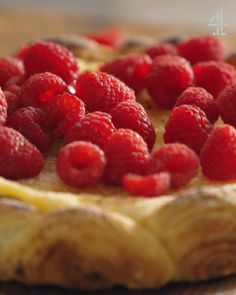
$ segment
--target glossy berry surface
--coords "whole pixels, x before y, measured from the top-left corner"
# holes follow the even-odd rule
[[[157,56],[162,55],[177,55],[177,51],[176,47],[172,44],[168,43],[158,43],[148,48],[145,52],[147,54],[153,59]]]
[[[190,37],[189,39],[179,42],[177,46],[179,54],[188,60],[193,64],[197,63],[197,62],[214,60],[219,61],[224,59],[225,53],[225,48],[222,42],[218,37],[211,35],[201,35],[203,36]]]
[[[4,93],[1,89],[0,87],[0,125],[5,125],[7,118],[7,109],[8,107],[6,97]]]
[[[175,105],[175,107],[182,105],[191,105],[199,107],[206,115],[209,121],[213,124],[218,118],[218,112],[216,102],[213,96],[203,88],[201,87],[189,87],[179,96]]]
[[[11,128],[5,127],[0,127],[0,144],[1,148],[0,159],[1,164],[0,167],[0,176],[10,179],[14,179],[27,178],[33,177],[39,174],[43,167],[43,158],[41,154],[37,148],[33,145],[22,135],[17,131]]]
[[[167,144],[161,147],[154,152],[151,156],[149,163],[148,172],[151,174],[158,173],[166,171],[170,174],[170,185],[175,188],[180,187],[186,184],[193,178],[196,176],[199,168],[199,161],[198,157],[192,149],[187,146],[183,144],[177,143]]]
[[[212,129],[212,125],[208,120],[204,112],[197,107],[192,106],[188,105],[183,105],[178,107],[174,108],[165,126],[164,139],[165,143],[172,143],[177,142],[185,144],[194,150],[198,154]]]
[[[23,65],[21,61],[13,57],[1,57],[0,60],[0,87],[4,88],[8,80],[13,77],[17,75],[23,75],[24,73],[24,69]]]
[[[20,107],[19,98],[16,94],[13,93],[8,91],[4,91],[4,95],[6,99],[7,103],[7,114],[9,115],[14,112],[14,111]]]
[[[103,65],[100,69],[101,71],[112,75],[116,77],[127,85],[131,88],[137,93],[141,91],[145,86],[146,79],[152,62],[149,56],[145,54],[128,54],[126,55],[120,56],[109,62]]]
[[[170,187],[170,177],[169,173],[165,172],[161,172],[163,173],[149,175],[147,176],[143,176],[132,174],[126,174],[122,179],[122,184],[123,186],[131,195],[140,196],[154,197],[166,194]]]
[[[229,86],[222,91],[218,97],[216,101],[220,117],[221,117],[224,122],[233,125],[235,128],[236,126],[236,84],[232,84],[234,85]]]
[[[32,107],[25,107],[17,110],[10,115],[8,119],[8,126],[18,131],[23,135],[43,153],[47,153],[52,146],[53,142],[51,137],[48,131],[48,114],[44,111],[38,108]]]
[[[87,142],[80,141],[76,141],[63,147],[59,152],[58,157],[56,162],[56,166],[57,172],[60,178],[67,184],[76,187],[83,187],[97,184],[101,179],[103,175],[106,163],[104,152],[97,146],[91,143]]]
[[[141,135],[146,142],[150,150],[152,149],[156,139],[156,135],[154,127],[151,122],[143,106],[137,102],[133,101],[126,101],[122,102],[112,109],[110,113],[112,117],[112,121],[116,128],[124,128],[131,129],[135,131]]]
[[[225,124],[226,125],[217,126],[211,133],[208,139],[205,143],[202,149],[200,156],[200,160],[202,168],[203,173],[209,178],[215,180],[236,180],[236,132],[235,128],[229,125]]]
[[[155,103],[159,106],[163,108],[172,108],[176,102],[179,95],[188,87],[192,85],[193,81],[193,72],[189,63],[184,59],[180,57],[176,56],[172,56],[164,55],[155,58],[147,79],[147,89],[149,94]]]
[[[23,60],[27,76],[31,76],[32,74],[46,72],[50,72],[55,74],[63,79],[66,83],[70,83],[77,76],[79,68],[76,60],[73,54],[66,48],[60,45],[55,43],[39,41],[33,44],[28,48],[23,57]]]
[[[195,77],[195,83],[196,85],[204,88],[209,92],[216,98],[224,88],[236,82],[236,72],[234,67],[226,63],[222,62],[211,61],[209,62],[204,62],[196,64],[193,68]]]
[[[137,133],[132,130],[128,129],[120,129],[115,131],[109,140],[105,148],[105,152],[107,159],[107,167],[105,176],[108,183],[115,184],[120,184],[123,176],[128,173],[140,174],[142,175],[146,173],[149,156],[148,149],[147,145],[141,136]]]
[[[100,72],[83,72],[78,78],[75,85],[76,93],[77,96],[85,102],[86,108],[90,112],[97,111],[108,112],[119,103],[123,101],[130,100],[136,100],[134,91],[122,82],[113,76],[106,73]]]
[[[84,116],[71,128],[69,130],[66,135],[65,140],[65,144],[75,141],[81,140],[91,142],[97,145],[102,148],[105,147],[109,139],[113,133],[116,129],[112,122],[111,117],[109,114],[101,112],[92,112],[94,113],[89,113]]]
[[[67,131],[85,115],[85,106],[82,100],[81,100],[77,97],[67,92],[58,95],[54,97],[47,107],[48,112],[53,125],[55,126],[55,135],[60,136],[58,137],[64,136]]]
[[[33,75],[25,81],[21,88],[20,99],[20,105],[24,106],[46,107],[56,95],[67,91],[67,87],[64,81],[58,76],[48,72],[44,72],[46,73],[41,73]]]

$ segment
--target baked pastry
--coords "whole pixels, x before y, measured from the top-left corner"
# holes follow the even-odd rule
[[[121,187],[100,185],[86,188],[75,188],[64,183],[55,172],[55,162],[56,154],[53,150],[45,161],[45,167],[39,175],[32,178],[13,181],[0,177],[0,262],[0,280],[14,280],[26,284],[51,284],[89,289],[109,288],[118,285],[134,288],[157,288],[171,281],[196,281],[225,276],[236,273],[235,247],[236,243],[236,183],[232,182],[217,182],[210,180],[200,172],[193,180],[183,187],[170,190],[165,196],[150,198],[135,198],[124,191]],[[142,93],[139,98],[151,118],[158,135],[158,145],[162,145],[162,137],[164,126],[171,112],[154,107],[147,94]],[[83,49],[81,65],[86,69],[96,68],[98,63],[90,60],[91,54],[86,57]],[[106,48],[104,52],[110,51],[109,59],[125,49]],[[96,44],[101,57],[104,49]],[[76,54],[80,56],[80,50],[76,47]]]

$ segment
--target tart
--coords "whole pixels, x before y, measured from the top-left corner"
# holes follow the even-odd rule
[[[13,181],[0,177],[0,250],[0,279],[5,281],[14,280],[28,285],[41,284],[49,284],[86,289],[110,288],[119,285],[134,289],[157,288],[173,281],[197,281],[226,276],[236,273],[235,249],[236,245],[236,184],[232,182],[217,182],[209,179],[200,172],[195,178],[183,187],[172,189],[166,195],[150,198],[130,196],[125,190],[118,186],[100,184],[93,187],[75,188],[64,183],[55,172],[57,147],[46,156],[44,169],[39,175],[32,178]],[[115,56],[128,51],[140,51],[150,46],[151,40],[126,43],[119,48],[112,49],[89,41],[89,45],[79,39],[81,46],[72,37],[70,42],[63,37],[54,41],[67,45],[78,57],[80,67],[84,70],[93,70],[106,60],[110,60]],[[156,147],[162,145],[164,128],[171,111],[155,107],[148,94],[144,90],[138,97],[152,121],[158,136]]]

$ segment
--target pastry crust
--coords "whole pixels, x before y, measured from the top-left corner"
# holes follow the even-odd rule
[[[119,284],[131,288],[157,288],[171,281],[196,281],[225,276],[236,272],[236,184],[226,184],[210,183],[201,175],[187,187],[178,191],[173,191],[170,195],[156,198],[133,198],[126,195],[121,189],[103,187],[83,192],[75,191],[60,182],[55,174],[53,154],[49,159],[44,172],[37,178],[19,183],[0,178],[0,214],[0,280],[14,280],[27,284],[51,284],[88,289],[110,288]],[[166,116],[166,112],[153,113],[149,110],[151,118],[156,122],[156,130],[160,133]],[[144,98],[143,102],[147,110],[151,108]]]
[[[52,284],[89,289],[106,288],[118,285],[122,285],[132,288],[152,288],[159,287],[170,281],[194,281],[225,276],[236,272],[236,260],[235,256],[236,238],[236,185],[230,184],[216,187],[204,187],[185,190],[175,195],[149,199],[120,198],[114,197],[109,198],[78,195],[78,204],[64,204],[64,208],[58,209],[48,206],[43,211],[31,205],[11,199],[4,198],[0,199],[0,259],[1,263],[0,276],[2,280],[15,280],[28,284]],[[55,198],[60,197],[60,193],[53,193]],[[47,193],[45,193],[45,203],[47,203]]]

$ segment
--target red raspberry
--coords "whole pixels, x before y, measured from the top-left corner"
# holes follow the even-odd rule
[[[29,142],[25,137],[15,130],[11,128],[5,127],[0,127],[0,144],[1,148],[0,159],[1,164],[0,167],[0,176],[10,179],[16,179],[33,177],[39,174],[43,167],[43,158],[41,154],[36,147]]]
[[[24,57],[27,51],[30,47],[30,45],[26,44],[23,45],[19,48],[17,53],[16,54],[17,58],[18,58],[22,60],[23,60]]]
[[[128,173],[140,174],[142,175],[146,173],[149,156],[147,145],[141,136],[137,133],[132,130],[128,129],[120,129],[115,131],[109,140],[105,148],[105,151],[107,159],[106,181],[112,184],[119,184],[123,176]]]
[[[113,27],[114,28],[110,28],[103,31],[99,31],[94,33],[90,33],[85,35],[86,37],[95,41],[101,44],[113,47],[117,47],[120,44],[121,40],[122,34],[119,28]]]
[[[45,72],[45,73],[36,74],[27,79],[24,83],[21,89],[20,102],[22,106],[31,106],[40,107],[47,106],[53,99],[57,95],[67,91],[67,87],[64,81],[58,76],[54,74]]]
[[[12,93],[19,97],[20,96],[20,92],[21,90],[20,86],[14,85],[10,85],[12,86],[7,87],[6,86],[4,91],[7,91]]]
[[[230,85],[234,83],[236,81],[235,68],[232,66],[226,63],[222,62],[211,61],[209,62],[204,62],[196,64],[193,68],[195,76],[195,82],[196,86],[200,86],[204,88],[209,92],[216,98],[225,87]]]
[[[202,170],[205,175],[209,178],[216,180],[231,180],[236,179],[236,130],[232,126],[224,124],[226,125],[217,126],[211,133],[207,140],[203,146],[200,156],[200,161],[202,166]]]
[[[15,110],[19,108],[19,97],[13,93],[8,91],[4,91],[4,93],[7,103],[7,114],[9,115],[15,111]]]
[[[70,83],[77,75],[79,70],[77,62],[73,54],[66,48],[60,45],[55,43],[46,42],[40,41],[42,42],[37,42],[30,46],[27,50],[23,57],[23,61],[24,63],[27,76],[29,76],[36,73],[49,72],[53,73],[61,77],[66,83]]]
[[[156,104],[164,108],[171,108],[176,103],[177,97],[188,87],[192,85],[193,79],[193,73],[190,64],[184,59],[178,56],[174,56],[164,55],[155,58],[147,79],[147,88],[150,95]]]
[[[110,113],[112,117],[112,120],[116,128],[124,128],[131,129],[135,131],[141,135],[146,142],[150,151],[155,143],[156,136],[154,127],[151,122],[145,110],[142,105],[137,102],[133,101],[125,101],[120,103],[116,107],[112,109]]]
[[[117,57],[113,60],[102,66],[100,70],[116,77],[122,81],[131,88],[137,93],[141,91],[145,86],[146,78],[150,68],[152,62],[149,56],[145,54],[140,54],[129,54]]]
[[[148,48],[145,52],[153,59],[157,56],[162,55],[177,55],[177,50],[175,46],[169,43],[158,43]]]
[[[216,60],[216,61],[221,60],[223,60],[225,55],[225,48],[221,40],[217,37],[210,35],[202,35],[204,36],[199,36],[190,38],[184,41],[178,43],[177,47],[180,55],[187,59],[188,60],[193,64],[203,61]]]
[[[76,91],[76,95],[79,97],[85,102],[87,110],[90,112],[95,111],[99,111],[108,112],[119,103],[123,101],[130,100],[135,100],[135,95],[133,90],[132,90],[122,82],[116,78],[108,74],[101,72],[84,72],[77,79],[75,87]]]
[[[170,187],[170,177],[169,173],[163,172],[162,173],[145,176],[143,176],[132,174],[127,174],[122,178],[122,182],[123,186],[130,194],[138,196],[150,196],[148,197],[158,196],[166,194]]]
[[[18,75],[22,75],[24,74],[24,70],[23,65],[21,61],[15,58],[11,57],[4,57],[0,58],[0,87],[4,88],[7,81],[12,77]]]
[[[167,143],[179,142],[185,144],[194,150],[198,154],[212,129],[212,125],[208,120],[204,112],[197,107],[188,105],[183,105],[178,107],[174,108],[165,126],[164,140],[166,144]]]
[[[216,101],[220,117],[221,117],[224,122],[233,125],[235,128],[236,126],[236,83],[232,85],[227,87],[221,92]]]
[[[218,113],[216,103],[212,95],[205,90],[204,88],[198,87],[189,87],[180,95],[176,102],[175,107],[182,105],[191,105],[199,107],[206,115],[209,121],[213,124],[218,118]]]
[[[65,139],[65,143],[69,143],[75,141],[82,140],[91,142],[97,145],[103,149],[107,143],[112,134],[116,130],[111,120],[111,116],[109,114],[101,112],[95,112],[93,113],[89,113],[83,117],[82,117],[80,121],[75,124],[72,128],[70,128],[66,135]]]
[[[87,142],[80,141],[76,141],[63,147],[59,152],[58,157],[56,162],[56,166],[57,172],[60,177],[66,184],[77,187],[81,187],[93,185],[97,184],[101,179],[103,175],[105,169],[106,161],[104,153],[99,147],[91,143]]]
[[[171,180],[170,182],[172,187],[176,188],[184,185],[188,183],[192,178],[196,176],[199,168],[199,161],[198,157],[192,149],[187,146],[183,144],[177,143],[167,144],[163,146],[158,149],[153,153],[149,162],[149,166],[148,171],[150,174],[163,172],[166,171],[170,173]]]
[[[4,92],[3,93],[0,87],[0,125],[4,125],[6,123],[7,117],[7,111],[8,105],[7,107],[7,102]]]
[[[18,131],[23,135],[43,153],[48,152],[52,145],[52,140],[50,136],[47,132],[48,126],[47,121],[48,123],[48,114],[44,111],[38,108],[30,107],[25,107],[20,109],[19,109],[10,116],[8,120],[8,126],[13,128]]]
[[[7,90],[7,88],[13,86],[13,85],[16,86],[14,85],[18,86],[22,86],[26,79],[25,75],[18,75],[16,76],[11,77],[7,82],[6,82],[4,90]]]
[[[57,96],[53,98],[53,99],[47,108],[47,110],[50,116],[52,121],[56,127],[55,133],[59,136],[64,135],[67,130],[71,127],[85,115],[85,106],[82,100],[75,96],[66,92],[65,93],[57,95]]]

